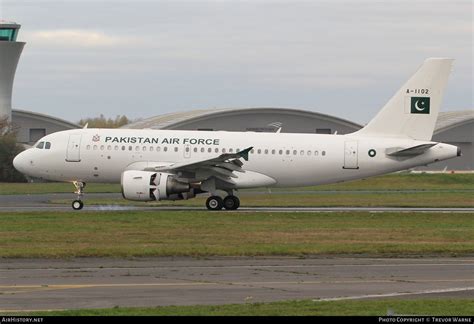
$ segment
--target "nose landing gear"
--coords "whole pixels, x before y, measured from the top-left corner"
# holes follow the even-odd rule
[[[84,189],[86,184],[83,182],[78,181],[74,181],[73,183],[76,189],[75,193],[77,194],[77,199],[72,202],[72,208],[75,210],[80,210],[83,208],[84,204],[82,201],[82,198],[84,193]]]

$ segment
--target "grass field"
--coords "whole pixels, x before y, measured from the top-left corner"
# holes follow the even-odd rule
[[[400,315],[419,315],[446,316],[474,316],[474,299],[464,300],[452,300],[448,299],[438,300],[400,300],[392,299],[390,300],[340,301],[316,302],[310,300],[298,301],[289,301],[269,303],[261,303],[206,306],[172,306],[148,308],[129,308],[91,309],[27,313],[29,317],[33,315],[40,316],[54,315],[69,316],[154,316],[158,315],[171,316],[199,316],[203,315],[214,316],[238,315],[245,316],[320,316],[348,316],[352,315],[367,316],[385,316],[389,314]],[[17,313],[17,315],[25,315],[25,313]]]
[[[472,213],[445,214],[441,213],[250,213],[192,211],[171,211],[81,212],[32,212],[2,213],[0,220],[0,257],[46,257],[50,258],[92,256],[128,257],[133,256],[203,256],[218,255],[237,256],[276,255],[365,254],[382,256],[436,254],[454,255],[474,253],[474,217]]]
[[[438,190],[444,192],[454,190],[470,190],[474,191],[474,174],[418,174],[398,173],[345,183],[288,189],[271,189],[275,192],[282,190],[286,191],[291,190],[306,191],[335,190],[405,190]],[[73,185],[69,183],[0,183],[0,194],[4,195],[9,194],[29,194],[52,193],[65,193],[74,191]],[[95,192],[105,193],[110,192],[120,192],[120,184],[99,184],[89,183],[86,188],[86,192],[92,193]]]

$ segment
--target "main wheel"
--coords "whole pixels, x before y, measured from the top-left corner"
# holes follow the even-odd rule
[[[75,210],[80,210],[82,209],[84,205],[82,201],[80,200],[74,200],[72,203],[72,208]]]
[[[232,195],[228,195],[230,196],[225,197],[223,201],[224,207],[225,209],[230,210],[234,210],[238,209],[240,205],[240,201],[238,197]]]
[[[207,209],[212,210],[221,210],[223,207],[223,201],[221,197],[217,196],[210,196],[206,201],[206,205]]]

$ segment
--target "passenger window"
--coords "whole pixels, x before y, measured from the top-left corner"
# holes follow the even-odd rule
[[[211,153],[212,152],[212,148],[208,148],[208,153]]]
[[[135,148],[135,152],[136,150],[138,152],[140,149],[139,145],[138,147],[137,145]]]
[[[274,155],[276,152],[276,150],[274,149],[272,149],[271,153]]]
[[[119,147],[116,145],[114,148],[116,151],[119,150]]]
[[[297,150],[294,150],[293,153],[293,155],[297,155]]]
[[[133,147],[131,146],[129,146],[129,151],[132,151]]]
[[[124,146],[122,146],[122,150],[125,151],[126,147]]]
[[[290,150],[286,150],[286,155],[290,155]]]
[[[156,150],[158,152],[160,152],[160,147],[158,146]]]
[[[150,150],[151,152],[154,151],[154,147],[150,146],[149,152]]]
[[[51,143],[50,142],[46,142],[45,145],[45,149],[50,149],[51,147]]]
[[[231,147],[229,150],[229,153],[233,153],[233,149]]]
[[[91,146],[89,145],[87,145],[86,148],[88,150],[90,150]]]
[[[104,145],[101,145],[100,148],[102,150],[104,150],[105,146],[104,148]]]
[[[143,146],[142,150],[145,151],[147,150],[147,147],[145,146]]]
[[[178,147],[175,147],[174,150],[176,152],[178,152]]]
[[[315,151],[314,154],[316,156],[318,156],[319,152],[317,151]]]
[[[261,149],[258,149],[257,152],[257,154],[261,154]]]
[[[283,154],[283,150],[279,150],[279,155],[282,155]]]
[[[201,149],[201,153],[204,153],[205,152],[205,148],[203,146]]]
[[[300,155],[304,155],[304,150],[301,150],[300,153]]]
[[[215,153],[218,153],[219,151],[219,149],[217,148],[215,148]]]
[[[36,147],[36,148],[43,149],[44,145],[44,142],[39,142],[37,146]]]
[[[196,147],[194,147],[193,151],[196,153],[198,150],[198,148]]]
[[[226,153],[226,149],[224,148],[222,148],[222,153]]]
[[[164,147],[163,150],[165,152],[167,152],[168,148],[166,147]]]
[[[324,151],[322,151],[322,156],[325,156],[326,154],[326,152]]]
[[[312,151],[309,151],[307,152],[308,156],[311,156]]]
[[[108,149],[110,151],[112,148],[109,144],[107,147],[107,151]]]
[[[97,144],[96,146],[95,144],[93,147],[93,150],[97,150],[98,148]]]

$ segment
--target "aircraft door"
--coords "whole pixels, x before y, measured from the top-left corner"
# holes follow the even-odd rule
[[[66,157],[66,161],[71,162],[80,162],[80,147],[81,139],[82,135],[78,134],[74,134],[69,136],[68,146],[67,148]]]
[[[343,168],[346,169],[357,169],[359,168],[358,163],[358,142],[356,141],[346,141],[345,143],[344,160],[344,164]]]

